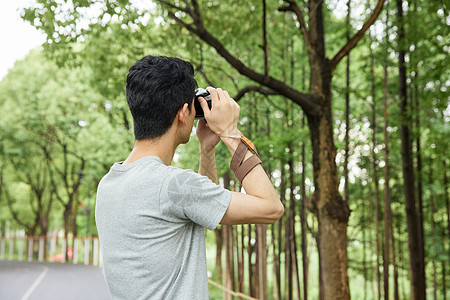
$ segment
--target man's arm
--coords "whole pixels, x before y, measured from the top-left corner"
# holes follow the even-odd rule
[[[261,165],[257,165],[244,177],[241,183],[245,190],[246,194],[235,192],[231,192],[231,201],[227,211],[222,219],[221,224],[231,225],[244,223],[255,224],[270,224],[276,222],[284,212],[284,207],[279,198],[278,195],[266,173]],[[222,140],[228,148],[232,156],[239,145],[239,139],[231,138],[222,138]],[[244,161],[254,154],[247,150]]]
[[[275,189],[261,165],[256,165],[242,180],[242,185],[247,193],[231,192],[231,200],[229,206],[220,223],[229,225],[236,224],[268,224],[276,222],[284,212],[284,208]],[[237,127],[240,109],[238,104],[232,99],[226,91],[209,87],[207,90],[211,94],[212,106],[210,110],[205,99],[199,98],[203,110],[209,127],[225,144],[233,156],[240,142],[240,139],[232,136],[239,136],[239,131]],[[245,161],[253,154],[248,150],[243,160]]]
[[[218,184],[217,173],[215,154],[215,148],[213,148],[213,149],[209,151],[202,149],[201,148],[200,156],[200,160],[199,169],[198,173],[202,175],[207,176],[213,182],[217,184]]]
[[[207,176],[212,181],[218,185],[216,162],[215,155],[215,148],[220,140],[216,135],[207,125],[204,120],[199,120],[197,125],[196,132],[199,139],[200,145],[200,160],[199,169],[198,173],[202,175]]]

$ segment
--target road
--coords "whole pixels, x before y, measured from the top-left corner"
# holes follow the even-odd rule
[[[57,299],[74,300],[84,299],[82,300],[94,299],[98,300],[111,299],[101,268],[93,266],[78,265],[58,263],[49,263],[4,261],[0,261],[0,299],[5,300],[31,300],[35,299],[55,300]]]

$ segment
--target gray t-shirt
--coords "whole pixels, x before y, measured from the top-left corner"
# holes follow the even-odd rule
[[[226,211],[231,200],[231,192],[215,184],[208,178],[193,171],[165,165],[158,156],[147,156],[129,164],[123,165],[118,163],[114,164],[107,175],[101,181],[98,187],[95,214],[103,258],[105,277],[113,299],[208,299],[208,290],[205,243],[205,227],[211,230],[216,228]]]

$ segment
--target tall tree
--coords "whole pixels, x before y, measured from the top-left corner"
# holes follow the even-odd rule
[[[346,59],[346,78],[345,101],[345,146],[344,169],[344,181],[345,179],[344,188],[344,201],[348,202],[349,193],[348,186],[348,170],[349,148],[349,142],[350,120],[349,122],[350,116],[350,57],[350,53],[348,53]],[[350,32],[351,24],[350,26],[351,6],[351,0],[347,0],[347,5],[346,31],[347,44],[350,40]]]
[[[388,33],[389,25],[388,20],[389,12],[386,10],[386,20],[385,33],[384,37],[386,46],[386,53],[384,54],[383,69],[384,73],[383,86],[384,125],[383,129],[384,143],[384,159],[385,165],[383,174],[384,180],[384,230],[385,234],[384,239],[384,248],[383,253],[385,265],[384,266],[384,283],[385,297],[389,297],[389,253],[392,252],[392,263],[394,267],[394,299],[399,300],[398,281],[398,272],[396,263],[395,246],[393,223],[393,219],[391,205],[390,167],[390,157],[389,134],[388,130],[389,124],[389,92],[388,81],[389,77],[388,66],[388,60],[389,52],[388,54],[389,42]],[[389,248],[389,243],[392,246]]]
[[[372,143],[373,143],[371,151],[372,157],[373,180],[374,184],[374,213],[375,235],[375,245],[376,265],[375,263],[376,274],[377,299],[381,299],[381,290],[380,279],[381,275],[380,270],[380,253],[379,246],[380,248],[379,235],[379,183],[377,169],[377,159],[375,149],[377,144],[376,139],[376,109],[375,111],[376,103],[375,99],[376,95],[375,91],[376,85],[375,81],[374,60],[374,56],[371,44],[370,47],[370,63],[371,85],[372,111],[371,121],[372,133]],[[372,41],[372,35],[369,32],[369,37]]]
[[[425,286],[425,277],[424,258],[419,239],[419,222],[416,209],[416,197],[414,179],[414,172],[412,156],[410,129],[409,128],[411,123],[408,105],[406,73],[405,57],[406,51],[402,0],[396,0],[397,8],[397,15],[398,31],[397,35],[398,45],[398,54],[399,86],[400,108],[401,122],[400,126],[404,188],[407,223],[409,256],[410,266],[410,279],[412,299],[416,300],[425,299],[426,295]]]

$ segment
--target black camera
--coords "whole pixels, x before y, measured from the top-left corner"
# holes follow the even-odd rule
[[[194,104],[196,112],[195,119],[198,120],[204,119],[204,112],[202,108],[198,99],[200,97],[202,97],[206,99],[209,109],[211,109],[212,105],[211,97],[209,93],[209,92],[202,88],[199,88],[195,90],[195,95]]]

